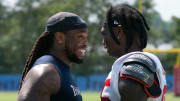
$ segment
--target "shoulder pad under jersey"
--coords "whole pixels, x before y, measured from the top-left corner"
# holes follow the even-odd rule
[[[133,63],[137,63],[143,65],[144,65],[153,72],[157,71],[156,70],[156,66],[153,60],[147,56],[143,54],[139,53],[137,53],[132,55],[131,55],[127,58],[125,59],[124,64]]]
[[[120,77],[124,77],[133,79],[142,83],[147,87],[153,86],[152,85],[154,81],[154,73],[156,68],[153,61],[148,57],[142,54],[134,54],[130,56],[124,60],[124,63],[120,73],[121,74]]]

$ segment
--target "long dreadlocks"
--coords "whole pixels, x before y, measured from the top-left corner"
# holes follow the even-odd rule
[[[19,92],[21,88],[25,77],[28,72],[29,71],[36,60],[37,59],[42,56],[49,53],[53,43],[54,35],[55,32],[64,32],[69,30],[73,30],[83,28],[87,28],[87,25],[85,21],[79,16],[73,13],[67,12],[59,12],[50,17],[46,23],[46,25],[45,32],[41,34],[39,38],[36,41],[27,60],[22,76],[21,82],[19,88]]]
[[[119,25],[122,25],[123,31],[124,32],[127,39],[126,44],[127,42],[127,46],[125,50],[127,51],[131,46],[134,38],[134,34],[133,33],[135,32],[139,34],[139,37],[141,44],[140,48],[142,49],[146,47],[147,43],[147,30],[151,30],[150,29],[144,17],[137,9],[130,6],[126,4],[120,4],[122,5],[117,5],[113,7],[111,6],[109,10],[107,12],[105,24],[107,24],[111,34],[111,36],[116,43],[120,45],[120,43],[116,36],[115,35],[113,30],[112,27],[115,27]]]
[[[19,92],[22,86],[22,84],[26,75],[35,61],[35,60],[44,55],[49,53],[50,50],[52,46],[54,34],[55,33],[45,32],[44,33],[43,32],[35,42],[32,49],[30,54],[28,58],[25,66],[24,69],[21,80],[19,88]]]

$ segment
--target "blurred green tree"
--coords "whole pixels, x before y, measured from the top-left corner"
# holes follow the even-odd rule
[[[105,12],[111,3],[116,4],[117,0],[19,0],[13,10],[9,10],[0,2],[0,14],[1,12],[0,21],[0,63],[0,73],[21,73],[25,64],[27,58],[37,37],[44,31],[46,20],[52,15],[58,12],[64,11],[76,13],[77,14],[87,21],[89,28],[89,45],[87,57],[85,61],[82,65],[73,65],[77,68],[72,68],[73,72],[78,75],[88,75],[94,73],[105,73],[109,72],[114,59],[108,56],[104,50],[101,41],[100,29],[104,20]],[[147,19],[149,24],[150,24],[151,30],[149,35],[150,43],[156,46],[160,45],[162,43],[172,41],[172,39],[169,39],[170,37],[179,40],[175,35],[173,37],[173,34],[177,35],[178,29],[174,26],[173,30],[169,31],[171,28],[172,23],[169,23],[162,20],[158,12],[154,11],[154,5],[152,0],[143,0],[143,13]],[[175,24],[177,19],[173,19],[173,24]],[[137,3],[135,3],[134,6],[137,7]],[[176,42],[177,45],[180,44]],[[173,33],[171,36],[170,33]],[[164,60],[167,61],[169,60]]]
[[[7,18],[9,19],[8,23],[8,27],[10,27],[8,30],[7,34],[2,37],[3,41],[0,41],[4,44],[3,51],[4,49],[3,54],[4,65],[2,65],[3,69],[4,69],[1,73],[5,72],[6,74],[5,68],[7,68],[9,74],[10,73],[20,73],[22,70],[33,44],[36,39],[44,30],[44,26],[46,21],[47,21],[48,17],[58,12],[64,11],[71,12],[75,13],[83,17],[87,22],[89,26],[89,48],[88,57],[84,64],[80,66],[76,65],[77,69],[73,69],[74,73],[81,75],[85,75],[90,73],[94,73],[99,71],[103,71],[105,69],[101,69],[107,64],[104,63],[111,63],[111,61],[101,59],[100,55],[102,56],[101,48],[99,48],[101,43],[99,33],[100,35],[100,28],[101,24],[103,21],[104,12],[109,2],[101,0],[46,0],[19,0],[14,10],[11,11]],[[110,68],[110,64],[106,67]],[[7,13],[2,13],[5,14]]]
[[[179,28],[180,24],[180,18],[173,16],[172,19],[172,26],[173,26],[170,31],[171,31],[171,35],[170,33],[169,38],[173,39],[174,45],[174,47],[178,48],[179,46],[180,48],[180,26]]]

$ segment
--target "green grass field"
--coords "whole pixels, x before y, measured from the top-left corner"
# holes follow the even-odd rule
[[[100,96],[99,98],[100,93],[98,92],[84,92],[82,93],[83,99],[83,101],[100,101]],[[15,92],[0,92],[0,101],[16,101],[17,97],[17,93]],[[166,101],[180,101],[180,96],[178,97],[176,97],[172,94],[174,93],[166,93]]]

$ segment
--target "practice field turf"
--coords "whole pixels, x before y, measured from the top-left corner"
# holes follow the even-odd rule
[[[83,101],[100,101],[100,96],[99,98],[100,93],[98,92],[84,92],[82,93],[83,99]],[[17,97],[17,93],[15,92],[0,92],[0,101],[16,101]],[[180,101],[180,96],[178,97],[176,97],[172,94],[174,93],[166,93],[166,101]]]

